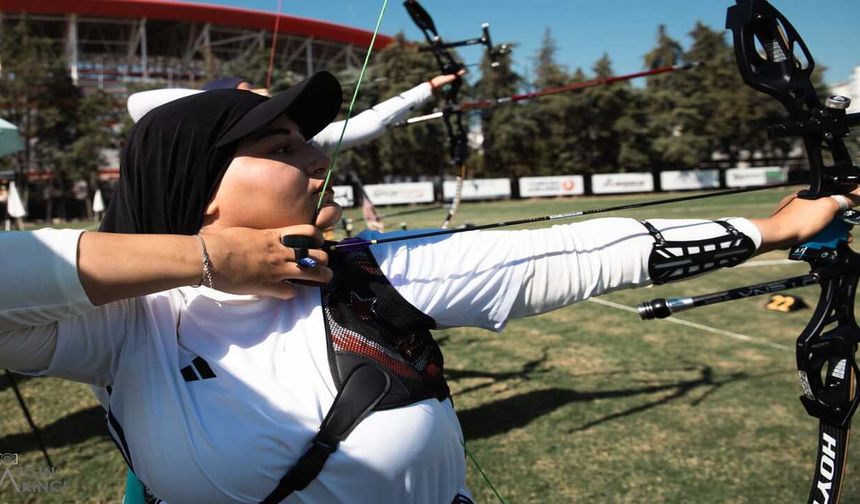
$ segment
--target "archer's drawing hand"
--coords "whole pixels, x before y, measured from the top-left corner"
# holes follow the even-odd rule
[[[327,266],[328,254],[320,249],[308,248],[306,254],[316,262],[315,267],[300,267],[297,263],[297,250],[283,245],[281,239],[285,236],[305,236],[311,238],[321,247],[324,237],[319,229],[310,225],[298,225],[278,229],[258,230],[247,228],[231,228],[200,235],[205,239],[214,270],[213,282],[217,290],[238,294],[252,294],[287,299],[295,297],[297,289],[296,283],[319,285],[326,284],[331,280],[333,273]]]
[[[796,192],[782,199],[773,214],[768,219],[750,219],[757,226],[762,234],[762,244],[757,253],[761,253],[777,249],[787,249],[794,245],[807,241],[828,225],[841,211],[839,201],[832,197],[824,197],[813,200],[798,198]],[[860,187],[856,186],[851,191],[844,194],[851,207],[860,206]]]

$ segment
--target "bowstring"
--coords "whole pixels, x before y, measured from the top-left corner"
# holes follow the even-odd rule
[[[461,444],[463,447],[465,452],[477,469],[482,477],[494,494],[495,496],[501,504],[507,504],[495,487],[478,462],[476,458],[468,448],[463,440],[461,440]]]
[[[267,90],[271,88],[271,81],[273,73],[277,41],[282,8],[282,0],[278,0],[276,18],[273,30],[271,51],[270,52],[265,86]]]
[[[351,99],[340,135],[334,151],[332,155],[330,163],[315,211],[311,221],[312,226],[315,223],[322,206],[325,197],[325,193],[329,185],[336,161],[339,154],[347,126],[355,105],[361,84],[365,74],[386,9],[388,4],[388,0],[383,0],[383,4],[378,16],[371,40]]]
[[[325,192],[329,185],[337,157],[340,151],[342,143],[348,123],[353,111],[354,107],[373,49],[388,4],[388,0],[383,0],[383,4],[377,19],[373,34],[351,99],[340,135],[338,142],[333,153],[316,209],[311,223],[314,224],[321,208],[325,196]],[[506,504],[488,477],[464,443],[462,443],[465,452],[472,461],[487,484],[491,489],[501,504]]]

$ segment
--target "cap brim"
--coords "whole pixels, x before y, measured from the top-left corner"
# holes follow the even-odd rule
[[[284,91],[262,102],[247,113],[220,138],[216,146],[220,147],[239,140],[259,130],[281,115],[286,115],[298,125],[303,137],[307,140],[316,135],[336,117],[340,110],[343,98],[341,86],[338,81],[331,73],[323,71],[316,73]]]

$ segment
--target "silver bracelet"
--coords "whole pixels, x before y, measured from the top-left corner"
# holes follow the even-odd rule
[[[213,268],[207,249],[205,242],[201,236],[196,234],[194,235],[199,241],[202,248],[202,259],[203,273],[200,282],[196,285],[191,286],[194,287],[199,287],[204,285],[214,290],[214,284],[212,278],[212,272]]]

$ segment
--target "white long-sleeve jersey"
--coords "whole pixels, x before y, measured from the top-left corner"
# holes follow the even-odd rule
[[[432,86],[425,82],[410,89],[350,118],[348,122],[344,120],[331,123],[309,141],[325,152],[333,152],[340,139],[345,123],[346,127],[340,149],[347,149],[370,141],[383,135],[390,125],[406,118],[412,110],[424,104],[432,95]],[[152,109],[174,100],[204,92],[202,90],[178,88],[167,88],[134,93],[128,97],[127,106],[130,116],[136,122]]]
[[[208,289],[185,287],[93,308],[85,294],[75,269],[79,231],[42,230],[34,233],[0,233],[0,286],[0,367],[34,374],[54,376],[111,388],[109,429],[138,478],[157,496],[172,504],[260,502],[306,449],[337,394],[330,374],[319,288],[302,287],[292,300],[229,295]],[[649,284],[647,263],[654,240],[635,219],[607,218],[539,230],[474,232],[372,246],[371,251],[390,282],[407,301],[437,321],[440,327],[473,326],[500,331],[510,319],[544,312],[613,290]],[[285,499],[290,503],[447,503],[464,490],[466,472],[460,425],[450,402],[431,399],[400,408],[370,413],[332,455],[318,477],[305,489]],[[670,240],[690,240],[722,235],[725,229],[707,220],[650,220]],[[733,225],[760,245],[758,229],[746,219],[731,219]],[[196,379],[189,382],[182,372],[190,367]],[[204,360],[210,371],[200,368],[198,358]]]

